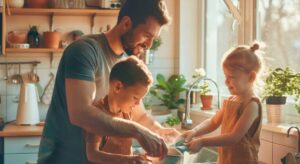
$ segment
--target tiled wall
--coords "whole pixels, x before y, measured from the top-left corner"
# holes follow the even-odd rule
[[[163,30],[161,34],[163,43],[157,52],[155,52],[154,63],[149,65],[154,77],[158,73],[162,73],[167,76],[171,75],[178,70],[177,39],[176,41],[177,31],[177,20],[175,17],[175,5],[177,2],[173,0],[166,0],[170,14],[173,18],[173,22],[167,27],[169,28]],[[5,66],[0,64],[0,94],[1,98],[0,109],[0,117],[4,118],[6,122],[15,120],[17,110],[20,85],[8,83],[4,78],[5,74]],[[50,58],[48,54],[18,54],[18,57],[12,57],[13,54],[7,54],[8,57],[0,56],[0,62],[7,61],[32,61],[36,60],[42,62],[38,66],[37,72],[40,78],[40,85],[44,88],[48,81],[50,72],[56,73],[56,69],[60,60],[60,55],[55,55],[53,62],[53,67],[50,66]],[[45,16],[16,16],[8,18],[7,24],[7,31],[18,30],[28,30],[29,25],[38,25],[40,34],[41,32],[49,30],[49,17]],[[60,32],[65,33],[76,29],[80,29],[86,34],[90,33],[91,29],[90,28],[90,17],[84,16],[78,16],[74,17],[70,16],[54,16],[54,29],[58,29]],[[116,17],[100,17],[100,16],[95,19],[94,33],[98,33],[100,27],[106,27],[107,23],[112,26],[116,23]],[[41,120],[44,120],[48,106],[40,103],[39,106]],[[28,65],[21,65],[21,73],[29,72],[32,68]],[[18,73],[18,69],[16,65],[14,68],[9,68],[9,76]],[[24,18],[26,18],[26,22],[24,24]]]

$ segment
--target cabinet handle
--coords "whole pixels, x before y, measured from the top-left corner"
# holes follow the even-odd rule
[[[37,164],[37,162],[35,161],[27,161],[26,164]]]
[[[39,147],[39,144],[25,144],[25,147]]]

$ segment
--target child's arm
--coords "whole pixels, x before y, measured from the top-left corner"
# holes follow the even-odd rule
[[[196,127],[191,130],[187,131],[184,133],[183,133],[182,137],[187,138],[184,140],[189,141],[192,139],[192,138],[200,136],[211,132],[217,129],[220,125],[222,121],[223,117],[223,109],[221,109],[211,118],[207,119],[200,124],[196,126]]]
[[[88,160],[93,163],[99,163],[103,164],[110,163],[127,164],[136,163],[142,163],[147,161],[149,160],[145,157],[141,155],[126,155],[109,153],[102,151],[99,150],[100,144],[102,139],[100,138],[102,137],[91,133],[87,133],[86,136],[86,151]]]
[[[245,109],[245,110],[230,133],[221,134],[221,135],[213,137],[205,137],[197,139],[194,140],[186,144],[189,148],[189,151],[192,153],[198,152],[202,147],[207,146],[226,146],[235,144],[241,140],[241,139],[247,132],[250,128],[253,123],[258,116],[259,111],[259,107],[257,103],[255,102],[250,102]]]

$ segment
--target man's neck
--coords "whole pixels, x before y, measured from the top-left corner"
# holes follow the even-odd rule
[[[124,51],[121,41],[121,35],[119,31],[117,26],[114,26],[111,30],[105,33],[105,35],[108,41],[109,45],[115,54],[120,55],[122,55]]]

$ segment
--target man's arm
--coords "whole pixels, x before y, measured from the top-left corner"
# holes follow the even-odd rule
[[[93,102],[95,97],[96,87],[95,83],[91,81],[78,80],[74,79],[65,79],[66,91],[66,95],[69,118],[72,124],[76,125],[84,129],[89,132],[97,134],[112,136],[117,136],[132,137],[137,139],[141,145],[147,152],[151,156],[156,156],[163,157],[167,154],[167,149],[165,144],[162,138],[153,133],[146,128],[138,124],[131,121],[118,118],[113,118],[102,111],[93,106]]]
[[[159,123],[151,118],[145,111],[143,103],[142,102],[137,106],[136,106],[134,110],[132,112],[133,120],[142,125],[148,128],[153,131],[153,132],[158,134],[164,138],[165,140],[166,141],[172,143],[176,138],[180,136],[180,134],[176,129],[172,128],[166,128],[162,127]]]

